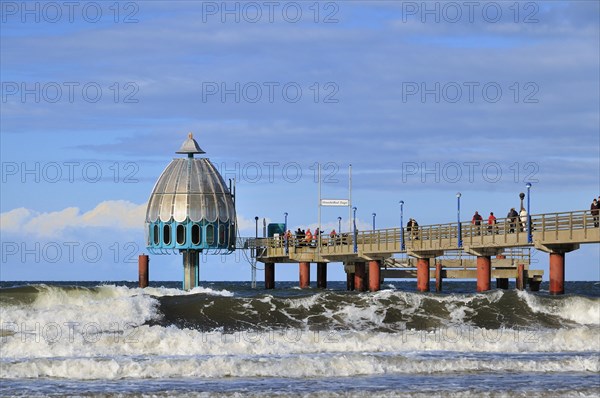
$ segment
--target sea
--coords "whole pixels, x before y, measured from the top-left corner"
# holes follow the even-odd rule
[[[278,282],[275,291],[252,287],[250,282],[205,282],[191,291],[181,291],[181,282],[154,282],[145,290],[130,282],[0,282],[0,396],[37,397],[71,396],[82,397],[497,397],[600,397],[600,282],[565,282],[566,295],[550,296],[544,282],[539,293],[513,289],[475,293],[475,282],[445,281],[443,293],[418,293],[414,281],[387,282],[379,292],[348,292],[345,282],[328,282],[328,289],[299,289],[296,282]]]

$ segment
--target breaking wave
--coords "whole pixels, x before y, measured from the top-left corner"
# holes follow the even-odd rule
[[[395,373],[419,374],[424,373],[506,371],[517,369],[534,372],[599,372],[600,299],[576,296],[552,297],[514,291],[493,291],[481,294],[435,295],[388,290],[362,294],[327,291],[315,293],[298,292],[290,296],[261,292],[250,295],[200,287],[189,292],[165,288],[140,289],[106,285],[91,288],[35,285],[0,290],[1,378],[56,378],[95,379],[202,377],[338,377]]]

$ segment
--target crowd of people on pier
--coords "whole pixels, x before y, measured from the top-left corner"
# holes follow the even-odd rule
[[[514,233],[518,230],[522,232],[527,231],[527,226],[531,219],[524,207],[521,207],[520,212],[517,212],[515,208],[511,208],[506,216],[507,230],[508,233]],[[498,221],[493,212],[490,212],[487,220],[487,224],[485,227],[483,218],[477,210],[475,212],[470,223],[475,227],[475,234],[479,235],[486,231],[489,234],[499,234],[501,231],[498,226]]]
[[[313,233],[310,228],[302,229],[299,227],[293,234],[291,230],[287,230],[282,238],[283,242],[287,241],[289,246],[300,247],[317,247],[319,240],[322,245],[346,244],[350,243],[349,235],[347,233],[341,234],[334,229],[326,236],[323,235],[323,231],[318,228],[316,228]]]

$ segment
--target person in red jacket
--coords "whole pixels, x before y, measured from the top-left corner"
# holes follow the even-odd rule
[[[305,240],[306,246],[311,246],[312,242],[313,236],[310,230],[310,228],[307,228],[305,235]]]
[[[493,212],[490,212],[490,214],[488,218],[488,233],[491,234],[495,232],[497,235],[498,231],[496,227],[497,221],[497,220]]]

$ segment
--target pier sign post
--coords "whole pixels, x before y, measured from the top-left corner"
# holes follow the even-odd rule
[[[349,206],[349,200],[347,199],[321,199],[321,206],[325,206],[334,207],[334,206],[345,207]]]

